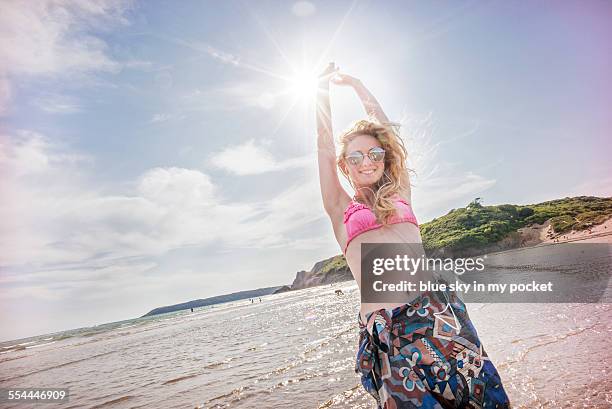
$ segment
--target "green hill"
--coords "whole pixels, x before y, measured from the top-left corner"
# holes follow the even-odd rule
[[[425,249],[429,252],[438,250],[443,248],[449,250],[454,254],[473,249],[484,248],[501,240],[519,229],[536,223],[540,224],[550,219],[551,225],[556,234],[568,232],[572,230],[582,230],[601,223],[612,216],[612,198],[603,198],[584,196],[549,201],[537,204],[520,206],[520,205],[505,204],[493,206],[483,206],[478,197],[464,208],[453,209],[445,215],[420,226]]]

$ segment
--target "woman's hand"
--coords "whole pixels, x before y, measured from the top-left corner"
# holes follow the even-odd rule
[[[347,74],[337,72],[332,76],[331,81],[333,83],[340,86],[353,86],[353,87],[359,84],[360,80]]]
[[[330,62],[323,72],[319,75],[319,83],[323,85],[328,85],[332,77],[337,73],[338,69],[338,67],[336,67],[334,62]]]

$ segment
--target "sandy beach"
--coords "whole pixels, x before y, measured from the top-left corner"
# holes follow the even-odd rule
[[[571,231],[568,233],[554,233],[549,221],[545,222],[544,224],[525,227],[518,230],[522,237],[523,241],[523,246],[533,246],[541,244],[548,244],[580,241],[586,243],[612,243],[612,217],[606,221],[589,229],[577,231]]]

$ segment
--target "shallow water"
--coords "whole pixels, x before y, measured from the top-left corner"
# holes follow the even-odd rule
[[[0,387],[70,387],[69,404],[45,404],[46,408],[108,407],[119,408],[195,408],[254,408],[290,407],[295,408],[375,408],[374,401],[363,390],[353,369],[357,347],[359,294],[355,283],[346,283],[263,297],[261,304],[242,301],[209,307],[192,312],[181,312],[0,344]],[[519,304],[471,303],[468,310],[487,352],[499,371],[514,408],[611,408],[612,404],[610,373],[612,369],[612,304]],[[37,405],[5,405],[9,408],[41,407]],[[343,288],[344,297],[333,294],[336,288]]]

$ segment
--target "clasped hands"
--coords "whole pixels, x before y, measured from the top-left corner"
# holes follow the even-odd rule
[[[339,67],[336,66],[334,62],[330,62],[323,72],[318,76],[320,85],[328,86],[329,82],[333,83],[340,86],[354,86],[358,84],[360,80],[347,74],[339,72]]]

